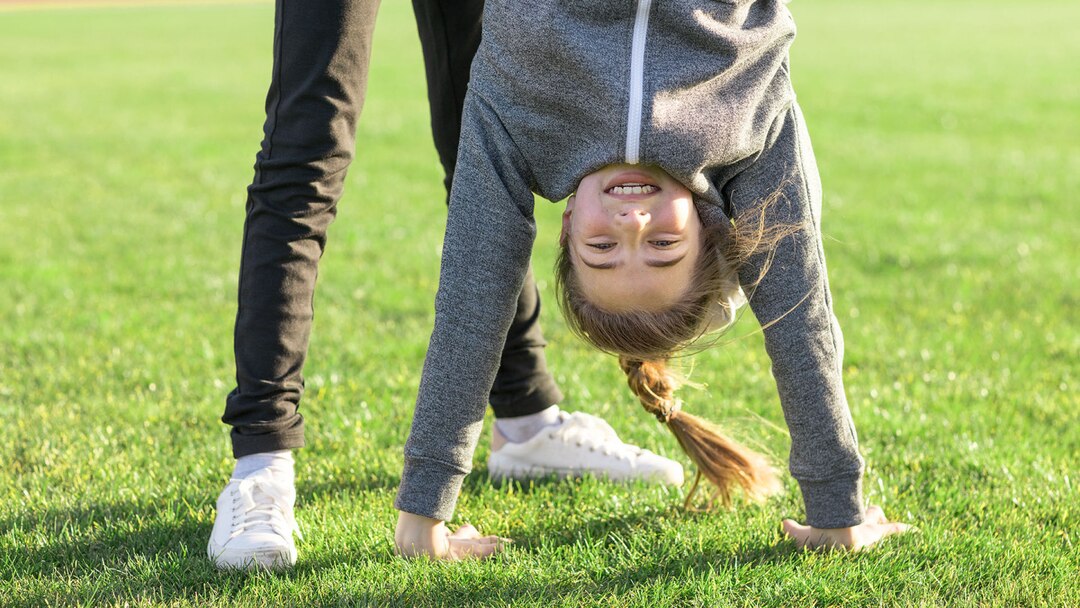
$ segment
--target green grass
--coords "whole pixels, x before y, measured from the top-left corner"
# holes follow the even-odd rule
[[[244,194],[259,139],[271,48],[272,6],[263,4],[0,12],[0,530],[0,605],[585,605],[636,606],[739,605],[1080,605],[1080,431],[1078,302],[1080,155],[1079,4],[1062,0],[959,2],[794,2],[801,35],[792,54],[796,85],[814,138],[826,190],[825,232],[837,312],[847,336],[846,385],[867,461],[866,498],[921,530],[860,555],[800,554],[778,532],[781,517],[802,515],[797,486],[767,504],[701,514],[681,510],[682,492],[586,481],[495,487],[485,478],[483,439],[455,517],[517,540],[510,552],[492,561],[457,564],[402,561],[392,555],[393,497],[430,323],[444,213],[440,171],[430,140],[421,63],[407,2],[384,2],[360,144],[322,268],[307,380],[308,448],[299,453],[299,518],[306,534],[297,568],[284,575],[217,573],[203,556],[216,497],[231,467],[226,427],[217,421],[232,380],[231,335]],[[725,346],[698,356],[692,378],[709,386],[683,395],[692,407],[784,461],[787,441],[761,341],[748,315]],[[634,405],[613,362],[575,343],[550,305],[544,310],[551,364],[569,397],[566,406],[605,416],[627,440],[681,459],[673,438]],[[560,208],[542,204],[536,266],[550,302],[552,246]]]

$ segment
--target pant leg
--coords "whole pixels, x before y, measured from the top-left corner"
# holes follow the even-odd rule
[[[372,36],[379,0],[276,0],[273,73],[266,101],[264,136],[256,161],[254,179],[248,190],[240,270],[237,314],[234,339],[237,386],[228,396],[222,421],[231,425],[234,457],[304,445],[303,419],[298,410],[304,387],[302,373],[313,316],[313,297],[319,260],[325,248],[327,228],[334,218],[347,169],[354,155],[356,124],[364,98]]]
[[[434,143],[445,171],[445,185],[449,193],[456,164],[461,118],[471,63],[480,41],[483,0],[412,0],[425,59]],[[500,365],[490,397],[490,402],[497,417],[512,417],[532,414],[561,401],[563,397],[547,368],[543,349],[546,345],[539,323],[540,298],[531,270],[519,297],[516,315],[509,330]]]

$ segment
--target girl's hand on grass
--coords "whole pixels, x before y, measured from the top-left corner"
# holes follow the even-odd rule
[[[417,557],[422,556],[453,561],[470,558],[485,558],[501,551],[511,540],[495,536],[481,536],[477,529],[470,524],[461,525],[455,532],[451,533],[443,521],[405,512],[400,512],[395,534],[396,552],[403,557]]]
[[[784,520],[782,525],[786,535],[794,540],[799,549],[843,549],[855,551],[870,547],[889,535],[902,533],[912,529],[909,524],[888,521],[882,509],[876,505],[868,508],[864,522],[856,526],[847,528],[818,528],[802,525],[790,519]]]

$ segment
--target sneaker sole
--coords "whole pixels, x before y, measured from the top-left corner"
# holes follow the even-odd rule
[[[241,553],[235,553],[222,549],[215,551],[211,548],[209,552],[211,559],[217,568],[223,570],[252,570],[256,569],[269,570],[281,570],[290,568],[294,565],[297,558],[295,550],[267,549]]]
[[[580,469],[564,469],[541,467],[520,463],[494,463],[488,462],[489,475],[492,479],[500,481],[507,480],[524,480],[555,476],[561,479],[571,477],[581,477],[587,474],[587,471]]]

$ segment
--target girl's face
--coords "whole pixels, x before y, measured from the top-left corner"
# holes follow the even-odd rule
[[[701,223],[689,191],[659,167],[641,165],[611,165],[583,177],[574,196],[569,199],[563,217],[561,240],[568,245],[573,264],[586,298],[598,307],[614,312],[634,310],[656,311],[666,309],[676,302],[688,288],[701,247]]]

